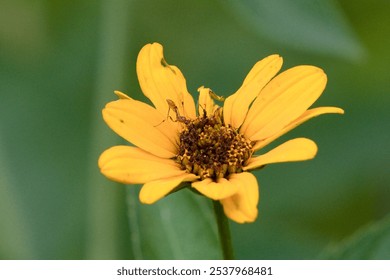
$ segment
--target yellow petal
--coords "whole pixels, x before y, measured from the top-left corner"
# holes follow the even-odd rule
[[[303,123],[313,118],[323,114],[333,113],[340,114],[344,114],[344,110],[340,108],[334,107],[320,107],[316,108],[310,109],[303,114],[298,118],[289,124],[277,133],[273,135],[273,136],[263,140],[264,141],[259,141],[254,145],[253,149],[256,151],[262,148],[276,139],[281,136]]]
[[[233,200],[229,200],[229,198],[227,198],[225,203],[222,202],[226,200],[221,200],[220,202],[223,206],[225,215],[230,219],[236,222],[237,223],[242,223],[249,222],[249,220],[247,216],[241,211],[237,210],[233,204],[234,204]]]
[[[180,115],[193,119],[196,117],[194,100],[187,90],[185,78],[179,69],[175,66],[169,65],[165,60],[163,54],[163,46],[157,43],[148,44],[142,48],[138,56],[137,63],[137,74],[140,85],[143,92],[152,102],[158,111],[162,114],[167,114],[169,107],[167,103],[167,99],[172,100],[178,108]]]
[[[256,63],[245,79],[242,86],[238,89],[236,93],[227,98],[224,104],[224,120],[226,124],[230,124],[236,128],[240,127],[244,120],[249,106],[268,82],[272,79],[281,68],[283,61],[279,55],[271,55]]]
[[[146,151],[163,158],[170,158],[176,155],[177,149],[178,128],[177,124],[169,120],[162,122],[165,118],[154,108],[142,102],[131,99],[120,99],[118,100],[107,104],[103,111],[103,117],[110,128],[123,138]]]
[[[306,138],[297,138],[288,141],[278,146],[265,154],[255,157],[250,158],[247,165],[242,169],[249,170],[261,167],[267,164],[274,163],[282,162],[301,161],[311,159],[316,155],[317,151],[317,146],[314,141]]]
[[[129,96],[124,93],[120,91],[114,91],[114,92],[117,96],[119,99],[126,99],[133,100],[133,99],[129,97]]]
[[[140,202],[147,204],[151,204],[162,198],[168,194],[181,184],[181,183],[186,182],[190,182],[195,180],[199,177],[193,174],[186,173],[181,175],[174,177],[167,178],[154,181],[144,184],[140,192],[139,196]]]
[[[179,129],[178,124],[168,120],[163,116],[154,108],[142,102],[131,99],[122,99],[108,103],[103,110],[103,117],[107,124],[118,134],[130,142],[158,156],[165,157],[171,157],[176,154]]]
[[[199,116],[203,116],[203,112],[205,111],[207,115],[207,116],[211,116],[213,114],[215,105],[214,101],[210,96],[210,89],[202,86],[199,88],[198,89],[199,95],[198,104],[198,108]]]
[[[223,107],[223,112],[224,122],[226,125],[230,124],[231,126],[232,122],[233,106],[234,105],[237,98],[237,94],[233,94],[231,95],[225,99]]]
[[[325,87],[327,80],[326,74],[319,68],[312,66],[297,66],[286,71],[277,76],[268,84],[264,88],[252,105],[244,122],[240,132],[253,141],[265,139],[277,133],[287,125],[300,116],[315,102],[322,93]]]
[[[100,157],[98,163],[100,169],[103,174],[111,180],[127,184],[137,184],[144,183],[155,180],[185,174],[185,171],[181,170],[179,165],[170,159],[163,159],[155,156],[135,147],[127,146],[114,146],[103,152]]]
[[[237,193],[230,197],[221,200],[226,216],[238,223],[252,222],[256,219],[258,214],[259,190],[258,183],[256,178],[253,174],[246,172],[241,173],[233,174],[229,177],[229,181],[238,187]]]
[[[228,179],[222,178],[218,179],[217,182],[215,182],[208,178],[201,181],[199,181],[192,183],[192,187],[204,195],[214,200],[219,200],[230,196],[237,192],[238,188],[238,187],[227,180]]]

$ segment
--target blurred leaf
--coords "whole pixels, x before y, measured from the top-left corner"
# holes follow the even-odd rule
[[[388,216],[380,221],[363,228],[340,244],[330,248],[320,257],[324,259],[390,259],[390,216]]]
[[[219,259],[222,257],[218,239],[216,225],[210,201],[187,190],[182,190],[167,197],[152,205],[141,205],[138,201],[138,194],[134,186],[128,188],[128,213],[130,226],[133,254],[138,259]]]
[[[264,0],[249,0],[241,1],[230,0],[222,2],[230,8],[237,18],[237,20],[245,24],[259,35],[292,48],[330,55],[339,56],[354,60],[359,59],[363,53],[363,49],[350,27],[344,16],[335,2],[327,0],[301,0],[297,1],[283,0],[268,1]]]
[[[13,48],[1,44],[0,66],[0,106],[1,146],[2,175],[1,205],[0,217],[1,223],[1,248],[7,249],[7,255],[3,258],[30,259],[77,259],[83,257],[85,199],[84,195],[85,179],[85,163],[86,139],[88,134],[86,116],[89,106],[87,100],[92,62],[90,55],[94,38],[81,27],[64,35],[58,45],[49,39],[37,44],[29,44],[33,41],[39,41],[47,35],[40,21],[26,19],[22,28],[29,26],[24,32],[28,34],[30,39],[23,43],[23,36],[17,37],[21,40],[20,44],[12,43]],[[84,11],[85,25],[94,23],[93,10]],[[40,18],[45,12],[45,6],[39,5],[39,9],[32,9],[31,13],[36,13],[34,19]],[[66,44],[71,40],[68,35],[74,38],[83,38],[80,44]],[[17,10],[22,1],[11,1],[16,5],[13,10]],[[70,15],[69,22],[78,20]],[[25,16],[14,13],[11,17]],[[15,26],[8,24],[12,31]],[[32,3],[23,1],[27,6]],[[35,34],[33,30],[42,30]],[[23,51],[22,46],[29,51]]]
[[[20,206],[17,199],[15,191],[10,182],[8,166],[6,164],[3,152],[3,146],[1,134],[0,135],[0,211],[1,215],[0,224],[1,231],[0,232],[0,240],[7,240],[7,242],[2,242],[0,245],[0,259],[19,259],[33,256],[33,252],[31,246],[31,240],[29,240],[29,231]]]
[[[114,187],[119,185],[108,180],[98,172],[97,161],[99,156],[105,149],[118,143],[119,137],[106,126],[101,116],[101,111],[107,101],[115,98],[112,90],[125,84],[124,70],[127,66],[125,57],[128,51],[128,34],[126,28],[131,17],[131,5],[135,1],[119,0],[110,2],[103,1],[101,7],[102,12],[97,64],[96,82],[94,91],[93,108],[90,120],[92,135],[90,139],[88,165],[88,202],[87,235],[85,257],[89,259],[116,259],[131,258],[128,239],[128,226],[126,222],[126,210],[124,186]]]

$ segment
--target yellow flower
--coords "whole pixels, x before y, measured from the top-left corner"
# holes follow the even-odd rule
[[[282,58],[277,55],[271,55],[256,63],[245,79],[241,87],[224,101],[223,107],[216,105],[214,100],[223,100],[208,88],[200,87],[197,111],[193,98],[188,92],[184,76],[176,66],[169,65],[164,59],[162,46],[156,42],[143,47],[138,56],[137,63],[137,74],[142,91],[155,107],[133,99],[121,92],[115,92],[120,100],[109,102],[103,110],[103,118],[110,128],[126,140],[136,146],[114,146],[102,153],[98,162],[101,172],[111,180],[127,184],[144,184],[138,197],[142,203],[151,204],[171,193],[187,182],[191,182],[191,188],[209,198],[220,201],[227,216],[238,223],[253,222],[258,214],[259,189],[257,179],[250,171],[272,163],[308,160],[316,156],[317,146],[312,140],[304,138],[292,139],[263,154],[253,154],[277,138],[306,121],[321,114],[330,113],[343,114],[343,110],[335,107],[323,107],[308,109],[321,95],[326,85],[327,76],[320,68],[305,65],[291,68],[275,76],[282,66]]]

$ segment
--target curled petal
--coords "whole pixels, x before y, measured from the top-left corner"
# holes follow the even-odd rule
[[[167,99],[172,100],[178,108],[180,115],[193,119],[196,117],[194,100],[188,92],[185,79],[180,70],[176,66],[170,65],[165,61],[163,54],[163,46],[157,43],[145,45],[140,52],[137,59],[137,73],[139,82],[142,90],[146,97],[150,99],[158,111],[162,114],[167,114],[169,107],[167,103]]]
[[[244,120],[248,111],[248,107],[261,91],[264,87],[276,74],[281,68],[283,61],[279,55],[270,55],[255,64],[248,74],[243,83],[236,93],[227,98],[224,104],[224,118],[225,124],[229,124],[236,128],[240,127]]]
[[[171,192],[183,182],[190,182],[199,178],[193,174],[186,173],[175,177],[171,177],[158,180],[149,182],[143,185],[139,194],[139,198],[141,202],[147,204],[151,204],[164,197]]]
[[[267,84],[253,103],[241,128],[240,132],[253,141],[257,141],[265,139],[275,134],[304,113],[318,98],[322,93],[325,87],[327,80],[326,74],[319,68],[312,66],[298,66],[287,70],[280,74]]]
[[[169,177],[183,175],[186,171],[181,170],[179,165],[170,159],[159,158],[136,147],[126,146],[115,146],[108,149],[102,153],[98,161],[98,164],[101,171],[105,176],[112,180],[126,184],[138,184]]]
[[[281,136],[303,123],[313,118],[323,114],[333,113],[340,114],[344,114],[344,110],[340,108],[336,107],[320,107],[316,108],[310,109],[303,114],[298,118],[289,124],[277,133],[270,137],[261,141],[256,142],[256,143],[253,148],[256,151],[262,148],[276,139]]]
[[[226,216],[238,223],[252,222],[256,219],[258,214],[259,190],[258,183],[256,178],[253,174],[246,172],[241,173],[233,174],[228,178],[230,182],[238,187],[238,192],[231,196],[221,200]]]
[[[202,116],[204,111],[205,111],[207,116],[211,116],[213,113],[215,108],[215,104],[214,100],[210,97],[210,94],[209,94],[211,90],[202,86],[198,89],[199,95],[198,104],[198,108],[199,116]]]
[[[297,138],[288,141],[278,146],[265,154],[255,157],[250,158],[247,164],[243,169],[248,170],[259,168],[267,164],[283,162],[300,161],[312,159],[316,155],[318,148],[314,141],[306,138]]]
[[[123,138],[146,151],[163,158],[170,158],[176,155],[177,148],[178,128],[177,124],[170,121],[164,121],[166,118],[159,113],[156,109],[144,103],[131,99],[123,98],[116,101],[108,103],[103,110],[103,117],[110,128]]]
[[[214,200],[218,200],[223,199],[232,195],[237,192],[238,188],[237,186],[233,184],[229,181],[227,179],[223,178],[218,179],[217,182],[215,182],[209,178],[208,178],[201,181],[193,182],[191,186],[204,195]]]

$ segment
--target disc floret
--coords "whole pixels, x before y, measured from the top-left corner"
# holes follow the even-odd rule
[[[228,177],[230,174],[242,172],[242,168],[245,164],[252,154],[252,146],[251,141],[247,139],[235,129],[229,125],[223,124],[222,112],[222,108],[218,108],[212,116],[203,115],[193,120],[189,120],[180,134],[179,152],[176,159],[187,172],[198,175],[202,180],[208,178],[215,180]]]

